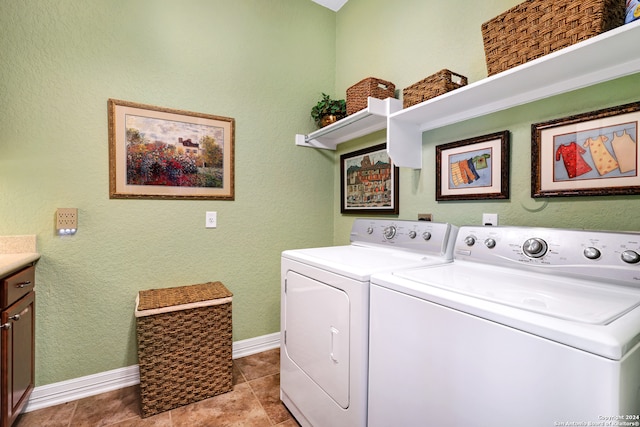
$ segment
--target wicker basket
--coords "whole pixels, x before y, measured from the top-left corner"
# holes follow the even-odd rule
[[[488,72],[490,76],[589,38],[624,24],[625,0],[527,0],[482,25],[482,31]]]
[[[347,116],[368,107],[368,103],[367,97],[371,97],[379,99],[394,98],[395,96],[395,85],[390,82],[372,77],[369,77],[362,80],[347,89],[347,97],[346,101],[347,107]]]
[[[219,281],[202,284],[164,289],[155,289],[139,292],[136,307],[138,353],[140,377],[141,414],[143,418],[232,390],[232,294]]]
[[[403,90],[403,108],[407,108],[414,105],[456,89],[466,85],[468,81],[466,77],[446,69],[444,69],[404,89]]]

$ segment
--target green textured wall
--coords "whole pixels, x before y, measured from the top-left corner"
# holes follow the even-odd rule
[[[640,100],[640,73],[610,82],[424,133],[421,170],[400,168],[400,219],[417,219],[417,213],[433,213],[435,221],[450,222],[457,225],[481,224],[482,213],[498,213],[500,225],[522,225],[640,231],[640,196],[592,197],[532,199],[530,195],[531,181],[531,124]],[[337,64],[336,87],[338,93],[344,93],[349,86],[365,77],[373,76],[393,82],[401,95],[402,89],[441,69],[446,68],[467,76],[470,83],[487,77],[480,25],[520,2],[516,0],[498,0],[482,2],[482,8],[461,0],[442,2],[436,0],[388,2],[383,0],[350,0],[337,15]],[[503,130],[511,131],[510,199],[502,201],[473,201],[435,202],[435,146]],[[340,187],[337,179],[334,183],[334,241],[339,244],[347,242],[353,215],[340,215]],[[339,158],[341,154],[386,141],[386,131],[381,131],[338,146],[334,175],[339,176]]]
[[[234,341],[279,331],[279,262],[282,249],[332,244],[333,156],[294,145],[294,134],[314,129],[308,114],[312,102],[335,85],[335,13],[309,1],[291,0],[116,0],[102,1],[64,0],[0,0],[0,235],[35,234],[42,257],[37,268],[37,386],[136,364],[134,300],[138,290],[220,280],[233,292]],[[109,200],[108,177],[107,98],[123,100],[235,118],[235,201]],[[79,232],[73,237],[54,236],[54,214],[57,207],[79,208]],[[218,211],[218,229],[204,229],[205,211]]]
[[[461,1],[415,0],[351,0],[337,14],[306,0],[155,0],[85,2],[77,0],[0,0],[0,235],[36,234],[42,258],[38,265],[37,346],[37,386],[136,364],[133,301],[139,289],[221,280],[234,292],[234,341],[279,331],[279,259],[282,249],[345,243],[354,217],[339,214],[339,155],[386,140],[384,130],[339,146],[337,153],[294,146],[293,135],[314,130],[307,112],[321,91],[343,94],[347,87],[371,75],[393,81],[399,90],[445,67],[463,74],[472,82],[486,77],[480,25],[520,1],[488,0],[481,7]],[[419,212],[434,213],[435,220],[478,225],[483,212],[499,213],[500,223],[639,230],[639,197],[620,197],[535,200],[530,198],[530,123],[639,100],[640,79],[638,75],[425,133],[422,170],[401,169],[400,218],[413,220]],[[107,103],[108,97],[236,118],[236,201],[181,201],[113,200],[108,199]],[[510,201],[435,203],[434,145],[506,129],[512,132],[511,181]],[[79,208],[79,233],[63,239],[54,235],[53,218],[56,207]],[[218,229],[204,229],[204,212],[218,211]]]

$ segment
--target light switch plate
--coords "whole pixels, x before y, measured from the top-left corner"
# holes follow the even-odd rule
[[[207,211],[206,214],[206,222],[205,227],[208,228],[216,228],[217,226],[217,212],[213,211]]]

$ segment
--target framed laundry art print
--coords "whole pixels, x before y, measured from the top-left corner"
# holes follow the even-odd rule
[[[509,144],[510,134],[507,130],[490,134],[436,146],[436,201],[499,199],[509,199]]]
[[[640,152],[637,145],[638,139],[638,125],[640,121],[640,102],[620,106],[549,121],[532,125],[532,171],[531,194],[533,198],[565,196],[631,195],[640,193],[640,176],[638,169],[640,162]]]
[[[374,146],[340,155],[341,210],[342,214],[399,214],[399,168],[393,163],[386,150],[386,144],[381,144]]]
[[[177,199],[234,200],[234,136],[235,120],[231,118],[154,106],[113,99],[108,99],[109,162],[109,198],[140,199]]]

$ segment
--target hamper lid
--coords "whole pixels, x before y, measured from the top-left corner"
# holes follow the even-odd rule
[[[222,304],[231,302],[233,295],[220,281],[199,284],[159,289],[153,289],[140,291],[136,299],[136,307],[135,316],[139,317],[168,312]]]

